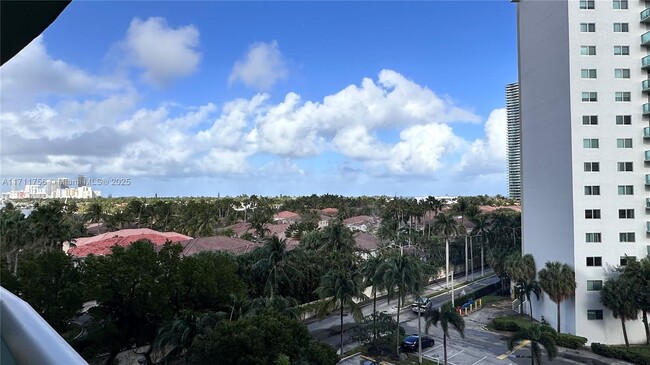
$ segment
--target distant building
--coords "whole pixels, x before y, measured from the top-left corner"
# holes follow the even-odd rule
[[[508,197],[515,199],[521,199],[521,131],[519,83],[506,84],[506,99],[507,121],[507,152],[508,174]]]
[[[77,187],[85,187],[86,185],[86,177],[83,175],[79,175],[77,181]]]

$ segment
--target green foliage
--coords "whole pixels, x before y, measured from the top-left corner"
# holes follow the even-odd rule
[[[530,347],[533,363],[541,364],[541,347],[543,346],[546,350],[549,360],[553,360],[557,354],[557,347],[553,336],[552,335],[552,330],[547,326],[543,326],[535,323],[528,327],[518,331],[511,336],[508,341],[508,346],[509,350],[513,349],[516,343],[526,340],[530,340]]]
[[[400,326],[400,332],[396,334],[397,322],[392,316],[384,312],[377,312],[364,317],[363,321],[353,327],[350,331],[350,338],[353,342],[357,342],[366,345],[371,353],[384,355],[395,353],[393,341],[396,335],[402,339],[405,333],[404,329]]]
[[[531,326],[535,323],[529,319],[524,317],[516,317],[505,316],[494,318],[491,323],[491,327],[498,331],[507,331],[514,332],[529,328]]]
[[[625,343],[629,346],[629,342],[625,325],[625,321],[638,319],[638,308],[633,298],[636,294],[637,288],[631,286],[632,282],[624,276],[618,276],[606,280],[600,292],[601,301],[603,305],[611,310],[615,318],[619,318],[621,320]]]
[[[588,340],[587,338],[570,334],[560,333],[553,331],[553,335],[557,346],[573,349],[577,349],[584,346]]]
[[[83,302],[81,289],[79,285],[80,273],[74,259],[62,251],[57,250],[38,253],[29,253],[23,257],[19,266],[17,278],[22,298],[27,302],[56,330],[62,330],[66,328],[69,320],[81,309]]]
[[[546,262],[545,267],[539,271],[539,282],[542,290],[548,294],[551,300],[557,304],[557,325],[556,330],[560,333],[560,303],[574,294],[576,289],[575,272],[569,265],[559,262],[550,262]]]
[[[494,318],[490,324],[489,327],[495,330],[513,332],[524,331],[538,324],[526,317],[503,316]],[[588,339],[584,337],[561,333],[557,333],[552,327],[544,325],[546,326],[542,326],[542,330],[549,333],[553,338],[557,346],[574,349],[577,349],[585,345]]]
[[[219,363],[224,365],[233,364],[271,364],[282,355],[286,356],[293,362],[310,359],[320,354],[324,356],[331,356],[331,353],[322,350],[312,353],[307,353],[311,349],[317,349],[319,345],[311,345],[315,341],[309,334],[306,327],[302,322],[279,315],[266,314],[244,318],[231,322],[221,321],[203,334],[196,337],[190,350],[190,359],[193,364],[215,364],[215,359],[219,359]],[[334,358],[314,359],[313,364],[336,364],[336,355]]]
[[[614,346],[610,346],[594,342],[591,345],[591,349],[594,353],[608,357],[620,359],[641,365],[650,365],[650,348],[647,346],[632,347]]]

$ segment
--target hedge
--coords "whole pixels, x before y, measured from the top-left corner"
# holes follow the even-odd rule
[[[491,327],[498,331],[506,331],[515,332],[529,327],[536,323],[524,317],[515,317],[505,316],[503,317],[498,317],[493,319]],[[557,346],[574,349],[580,348],[586,344],[587,338],[570,334],[558,333],[549,326],[542,327],[553,336]]]
[[[611,346],[598,343],[591,343],[591,349],[594,353],[608,357],[629,361],[636,364],[643,365],[650,365],[650,354],[641,348],[635,347]]]

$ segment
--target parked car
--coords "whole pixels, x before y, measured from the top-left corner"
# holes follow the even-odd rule
[[[424,313],[427,309],[427,308],[431,309],[432,302],[430,298],[422,297],[418,297],[415,302],[411,306],[411,310],[415,313]]]
[[[419,337],[416,333],[412,335],[408,336],[401,342],[400,349],[403,351],[418,351],[418,343]],[[430,347],[434,347],[434,339],[429,336],[424,335],[426,336],[422,336],[422,348]]]

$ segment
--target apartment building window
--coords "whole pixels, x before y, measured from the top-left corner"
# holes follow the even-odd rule
[[[631,138],[618,138],[617,141],[617,148],[632,148],[633,143]]]
[[[585,218],[588,219],[600,219],[601,217],[601,213],[600,209],[589,209],[585,210]]]
[[[580,9],[595,9],[595,0],[580,0]]]
[[[590,320],[603,320],[603,310],[587,310],[587,319]]]
[[[589,267],[597,266],[598,267],[602,266],[602,257],[586,257],[586,265]]]
[[[585,162],[584,165],[584,171],[587,172],[599,172],[599,162]]]
[[[636,261],[636,256],[621,256],[620,259],[620,266],[626,266],[629,261]]]
[[[613,31],[616,32],[629,32],[629,24],[627,23],[614,23],[613,26]]]
[[[613,9],[628,9],[628,1],[626,0],[613,0]]]
[[[587,291],[600,291],[602,288],[602,284],[603,284],[602,280],[587,280]]]
[[[619,235],[619,242],[622,243],[631,243],[635,242],[635,233],[633,232],[620,232]]]
[[[616,125],[631,125],[631,115],[617,115],[616,118]]]
[[[583,116],[582,117],[582,124],[585,125],[598,125],[598,116],[596,115],[585,115]]]
[[[634,219],[634,209],[619,209],[619,219]]]
[[[632,185],[618,185],[618,195],[634,195],[634,186]]]
[[[615,78],[629,79],[630,77],[630,69],[616,68],[615,71]]]
[[[583,139],[583,147],[586,148],[599,148],[599,141],[598,139],[590,138],[592,139],[588,138],[587,139]]]
[[[584,189],[584,194],[587,195],[600,195],[600,186],[585,186]]]
[[[602,235],[601,233],[591,232],[590,233],[586,233],[586,242],[589,243],[598,243],[602,242]]]
[[[633,170],[633,162],[617,162],[617,168],[619,172],[632,172]]]
[[[583,32],[595,32],[595,23],[580,23],[580,31]]]
[[[614,55],[629,55],[629,46],[617,45],[619,46],[614,46]],[[595,53],[595,50],[594,51]]]
[[[596,46],[581,46],[581,55],[596,55]]]
[[[596,79],[597,77],[597,70],[595,69],[581,69],[581,78],[586,79]]]
[[[620,102],[627,102],[631,101],[631,93],[629,92],[615,92],[615,101]]]

